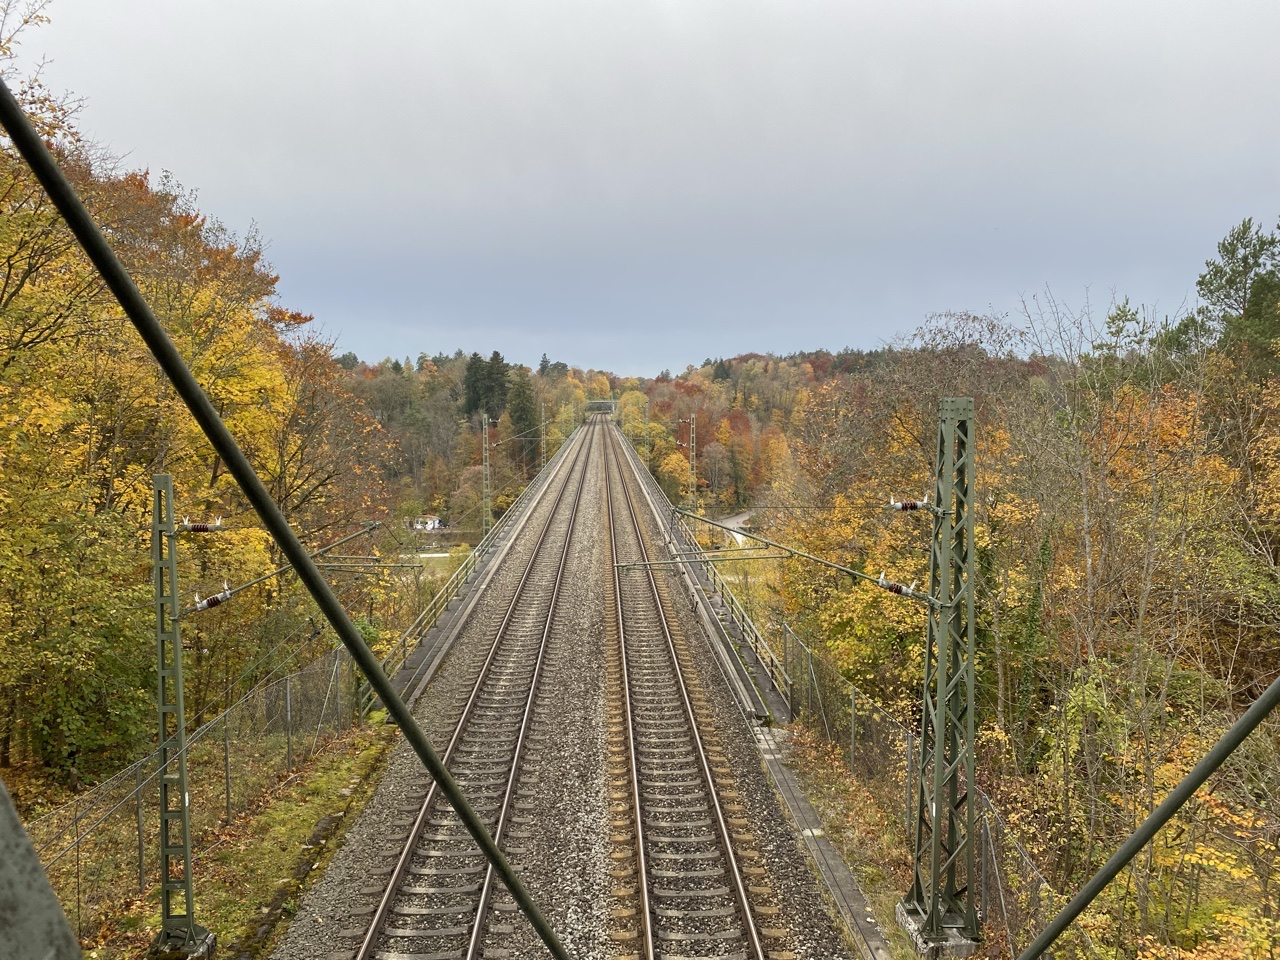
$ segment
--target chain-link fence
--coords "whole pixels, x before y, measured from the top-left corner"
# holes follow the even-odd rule
[[[357,672],[345,651],[339,648],[295,673],[259,685],[218,716],[204,723],[187,738],[188,786],[193,846],[198,857],[201,845],[196,838],[227,823],[356,721],[358,697]],[[83,939],[103,927],[122,904],[145,893],[159,878],[159,754],[157,750],[61,807],[27,825],[28,834],[73,927]]]
[[[1018,956],[1068,902],[1068,898],[1052,888],[1006,822],[982,792],[975,795],[979,840],[979,907],[985,924],[983,956]],[[1052,956],[1058,960],[1098,957],[1098,951],[1086,930],[1077,922],[1069,925],[1053,945]]]

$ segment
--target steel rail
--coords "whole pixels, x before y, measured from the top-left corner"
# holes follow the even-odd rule
[[[662,601],[652,569],[646,566],[645,571],[666,646],[674,668],[674,675],[701,773],[714,809],[717,831],[733,881],[733,891],[741,916],[749,947],[749,955],[759,960],[765,960],[766,955],[749,902],[741,867],[733,848],[729,830],[704,745],[698,730],[698,725]],[[616,450],[617,438],[610,430],[608,448],[622,481],[621,488],[636,533],[639,550],[644,561],[648,563],[649,557],[641,526],[622,466],[622,457]]]
[[[487,541],[481,541],[466,557],[407,630],[402,633],[398,647],[382,661],[384,670],[398,670],[404,666],[409,638],[418,643],[436,624],[450,602],[456,599],[462,587],[479,568],[481,558],[496,547],[499,556],[504,556],[506,548],[497,543],[505,536],[515,538],[530,515],[527,506],[542,496],[544,486],[560,473],[563,457],[575,445],[572,434],[557,453],[522,492],[490,531]],[[401,686],[402,696],[412,707],[419,693],[434,673],[446,649],[433,658],[425,658]],[[472,588],[479,595],[492,575],[484,572]],[[475,603],[469,603],[460,617],[466,619]],[[362,703],[362,712],[372,707],[372,702]],[[514,518],[514,526],[508,528],[508,521]]]
[[[637,868],[637,892],[640,903],[639,913],[643,948],[640,956],[647,959],[655,956],[648,877],[648,862],[644,854],[644,830],[639,771],[635,741],[636,735],[630,694],[631,682],[627,659],[626,632],[624,622],[620,570],[617,561],[617,540],[613,508],[613,494],[611,474],[606,460],[605,479],[605,501],[610,543],[621,667],[623,695],[622,699],[627,753],[629,762]]]
[[[497,865],[515,900],[554,956],[569,960],[564,947],[450,775],[404,701],[398,696],[372,651],[251,464],[147,302],[5,82],[0,77],[0,123],[61,215],[218,455],[285,556],[294,565],[301,580],[433,778],[440,780],[443,790],[484,856]]]
[[[710,637],[715,638],[717,629],[724,629],[710,609],[705,590],[693,565],[702,567],[710,585],[720,592],[738,625],[744,627],[751,622],[713,564],[701,564],[691,558],[686,558],[687,563],[681,570],[690,598],[697,608]],[[748,725],[768,717],[770,712],[753,685],[735,670],[736,656],[728,651],[725,644],[712,642],[710,646],[719,672],[734,693],[738,707]],[[624,441],[621,448],[639,484],[641,497],[648,505],[653,516],[661,518],[667,515],[672,505],[632,446]],[[682,542],[692,550],[698,546],[688,526],[673,513],[670,524],[661,526],[668,552],[675,552]],[[770,647],[753,628],[745,631],[754,652],[769,662],[771,678],[775,667],[789,684],[790,679]],[[760,709],[750,709],[754,702]]]
[[[570,464],[509,604],[484,661],[478,677],[442,756],[442,763],[447,767],[451,762],[494,664],[504,636],[557,516],[587,441],[585,437],[579,441],[579,448]],[[360,944],[353,955],[353,960],[366,960],[373,956],[374,950],[405,874],[414,856],[418,842],[433,811],[438,794],[438,783],[433,780],[411,827]],[[585,477],[585,463],[580,474]],[[499,841],[495,832],[495,844]]]
[[[518,776],[534,709],[561,588],[572,542],[574,528],[591,459],[591,451],[599,431],[593,430],[589,435],[586,460],[580,473],[548,608],[508,775],[507,782],[493,835],[500,846],[504,837],[519,778]],[[493,891],[495,875],[491,864],[486,872],[474,918],[472,931],[466,955],[467,960],[473,960],[480,956],[485,928],[485,916]]]
[[[525,519],[532,508],[531,503],[542,495],[542,488],[551,482],[551,477],[558,474],[570,449],[576,448],[576,438],[572,433],[557,452],[544,466],[497,521],[491,530],[492,542],[481,549],[481,545],[477,545],[473,557],[494,550],[498,551],[492,563],[496,564],[500,562],[497,558],[505,555],[506,548],[498,542],[508,535],[513,541],[523,528],[524,519],[517,518],[517,514],[524,513]],[[405,697],[412,705],[432,673],[436,662],[429,658],[423,660],[403,687]],[[468,573],[463,577],[452,597],[460,593],[461,585],[477,570],[478,562],[473,562]],[[474,587],[481,591],[491,575],[483,573]],[[433,619],[430,624],[419,628],[420,634],[424,634],[437,622]],[[455,571],[455,576],[464,569],[465,565]],[[437,617],[443,614],[443,606]],[[469,608],[463,616],[469,616]]]

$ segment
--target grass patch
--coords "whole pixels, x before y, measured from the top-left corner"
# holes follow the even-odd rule
[[[432,578],[437,581],[436,587],[442,586],[444,582],[460,564],[457,556],[450,555],[445,557],[427,556],[418,556],[414,562],[420,563],[422,567],[422,577],[427,578]],[[444,552],[434,550],[430,552]]]
[[[850,774],[842,750],[797,724],[788,728],[792,766],[831,843],[836,847],[854,875],[896,960],[918,960],[918,955],[895,920],[894,909],[910,884],[911,870],[910,846],[899,811],[887,812],[877,798]]]
[[[259,799],[250,811],[239,816],[228,826],[204,833],[194,845],[197,852],[193,867],[196,921],[218,935],[218,956],[224,960],[266,956],[277,938],[280,920],[292,917],[308,878],[328,865],[341,835],[372,794],[385,759],[399,732],[393,725],[372,724],[336,739],[304,766]],[[147,896],[121,903],[118,911],[107,917],[98,939],[84,954],[92,960],[120,960],[143,955],[159,927],[159,897],[154,889]]]

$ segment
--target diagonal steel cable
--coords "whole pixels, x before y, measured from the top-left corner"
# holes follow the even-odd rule
[[[567,952],[429,742],[321,572],[279,508],[110,245],[5,82],[0,77],[0,123],[136,329],[249,502],[373,688],[494,869],[498,872],[524,914],[554,956],[568,960]]]

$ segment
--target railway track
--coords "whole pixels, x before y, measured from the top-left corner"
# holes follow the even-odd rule
[[[617,436],[610,427],[606,441],[605,499],[612,574],[609,596],[613,609],[607,682],[610,693],[608,770],[613,789],[611,807],[615,897],[613,938],[625,955],[664,958],[707,957],[764,960],[767,940],[782,938],[783,931],[759,926],[756,918],[777,915],[752,836],[723,750],[698,719],[707,709],[694,674],[682,667],[690,658],[679,626],[668,615],[671,600],[650,562],[642,517],[650,516]]]
[[[518,583],[493,636],[492,643],[442,757],[501,848],[505,849],[513,823],[522,764],[539,695],[539,685],[592,452],[604,432],[598,424],[584,432]],[[495,914],[515,912],[515,904],[502,892],[495,874],[451,808],[440,800],[434,782],[426,791],[394,863],[377,885],[382,893],[368,915],[352,960],[437,960],[484,957],[486,934],[503,932],[509,925],[493,922]]]
[[[609,838],[590,863],[607,860],[613,898],[605,929],[587,954],[593,957],[746,960],[782,957],[784,931],[765,925],[778,913],[735,776],[709,719],[714,715],[668,587],[672,575],[647,566],[656,513],[615,430],[603,417],[589,424],[533,509],[521,541],[505,561],[511,568],[501,602],[487,606],[465,687],[451,703],[444,761],[504,852],[519,859],[529,846],[544,850],[550,839],[544,819],[556,813],[534,798],[552,721],[547,713],[558,694],[541,680],[566,668],[603,667],[604,768]],[[399,841],[372,869],[362,893],[377,903],[350,903],[351,925],[338,934],[332,955],[359,960],[470,960],[545,955],[492,870],[434,784],[423,780],[408,804],[400,806]],[[591,516],[600,508],[608,539],[602,545],[604,609],[560,599],[568,561],[599,541],[598,526],[578,516],[585,499]],[[574,617],[607,620],[603,634],[586,647],[569,626]],[[576,588],[585,572],[578,558]]]

